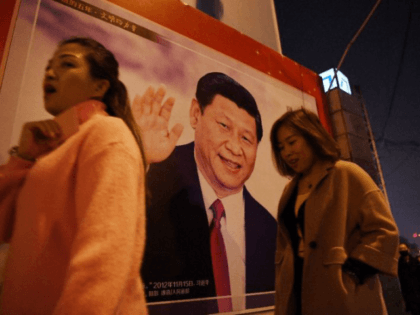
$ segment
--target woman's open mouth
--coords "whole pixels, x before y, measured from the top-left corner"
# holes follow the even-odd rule
[[[45,84],[44,87],[44,94],[47,96],[52,94],[56,92],[56,88],[53,85],[49,84]]]

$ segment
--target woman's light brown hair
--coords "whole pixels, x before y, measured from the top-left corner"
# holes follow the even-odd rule
[[[288,166],[282,158],[280,153],[278,139],[278,131],[282,126],[286,126],[294,130],[303,136],[313,150],[315,155],[322,160],[328,160],[334,162],[340,158],[340,150],[338,145],[329,133],[325,130],[316,114],[304,108],[300,108],[300,109],[288,111],[279,118],[273,125],[270,136],[273,158],[277,169],[282,176],[295,176],[296,172],[292,168]]]

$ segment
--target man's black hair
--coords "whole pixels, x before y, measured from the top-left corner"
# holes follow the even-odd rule
[[[258,143],[262,140],[263,132],[261,117],[255,100],[250,92],[235,80],[225,74],[216,72],[212,72],[201,77],[197,84],[196,94],[196,98],[200,106],[201,112],[204,113],[204,110],[207,105],[211,104],[215,96],[218,95],[225,97],[235,103],[238,107],[243,109],[255,119]]]

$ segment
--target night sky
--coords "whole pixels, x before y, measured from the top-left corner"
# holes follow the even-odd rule
[[[368,112],[375,138],[391,208],[400,230],[400,234],[411,242],[420,245],[420,237],[414,238],[413,233],[420,233],[420,72],[420,0],[383,0],[361,34],[350,49],[340,69],[348,78],[351,84],[360,86]],[[318,73],[337,66],[346,47],[373,7],[377,0],[328,0],[306,1],[274,0],[276,8],[283,54],[306,67]]]

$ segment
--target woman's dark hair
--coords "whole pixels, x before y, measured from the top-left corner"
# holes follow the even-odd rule
[[[60,42],[59,47],[69,44],[75,43],[87,49],[86,59],[89,64],[91,77],[98,79],[104,79],[108,81],[110,85],[102,100],[101,100],[106,106],[106,110],[109,115],[112,116],[121,118],[126,124],[132,133],[139,147],[145,166],[146,168],[146,162],[145,155],[139,130],[133,116],[129,102],[128,94],[125,86],[119,79],[119,65],[112,52],[111,52],[100,43],[91,38],[81,37],[71,37]]]
[[[315,155],[322,160],[328,160],[335,163],[340,157],[341,153],[338,145],[329,133],[325,130],[316,114],[302,107],[301,109],[288,111],[279,118],[273,125],[270,136],[273,156],[277,169],[282,176],[293,176],[297,174],[292,168],[288,166],[282,158],[279,148],[278,137],[278,132],[281,127],[286,126],[301,134],[313,150]]]

